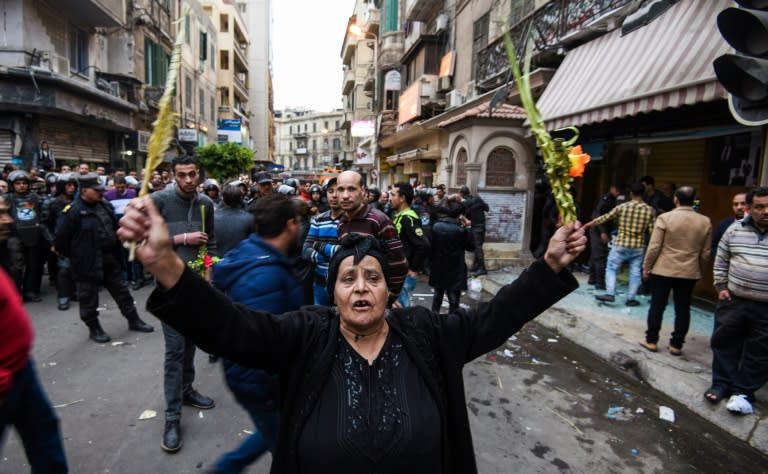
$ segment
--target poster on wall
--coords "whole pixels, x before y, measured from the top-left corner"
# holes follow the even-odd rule
[[[486,234],[485,241],[491,243],[522,243],[522,236],[526,202],[526,192],[480,192],[480,196],[488,205],[491,211],[486,214]]]
[[[710,184],[717,185],[742,186],[753,186],[757,184],[759,158],[761,154],[761,131],[755,131],[712,138],[712,155],[710,159]]]

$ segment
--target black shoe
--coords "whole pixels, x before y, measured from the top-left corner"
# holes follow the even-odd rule
[[[23,297],[24,302],[41,302],[42,300],[41,296],[39,294],[33,293],[25,293]]]
[[[58,310],[63,311],[69,310],[70,306],[69,302],[64,302],[66,303],[59,303],[58,306]]]
[[[105,333],[103,329],[99,326],[89,327],[89,338],[97,343],[106,343],[111,341],[110,336]]]
[[[131,289],[132,287],[132,290],[136,291],[140,289],[145,285],[144,281],[141,280],[139,281],[132,282]]]
[[[211,354],[210,353],[208,357],[209,363],[215,363],[219,361],[220,357],[216,355]]]
[[[215,405],[215,401],[212,399],[199,393],[193,389],[183,396],[183,404],[186,405],[201,409],[212,409]]]
[[[641,305],[640,304],[640,302],[634,299],[630,299],[625,302],[625,305],[629,307],[633,307]]]
[[[177,419],[174,421],[166,421],[163,436],[161,443],[161,447],[165,452],[174,453],[180,450],[183,444],[183,441],[181,436],[180,423]]]
[[[606,295],[595,295],[595,297],[598,301],[607,302],[614,302],[616,298],[612,295],[604,294]]]
[[[474,274],[477,278],[477,276],[487,275],[487,272],[485,268],[477,270]]]
[[[137,317],[136,319],[130,320],[128,324],[129,330],[134,331],[147,333],[155,331],[153,327]]]

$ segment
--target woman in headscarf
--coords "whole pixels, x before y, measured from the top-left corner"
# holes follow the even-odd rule
[[[235,305],[187,268],[170,247],[166,226],[150,200],[137,200],[126,212],[119,234],[122,239],[139,242],[136,253],[148,270],[156,276],[159,286],[148,299],[147,308],[160,319],[194,341],[197,346],[246,366],[262,368],[279,376],[281,393],[281,427],[272,467],[273,473],[328,472],[472,473],[477,472],[466,406],[462,372],[463,365],[501,345],[525,324],[579,285],[565,267],[585,248],[586,238],[580,224],[574,222],[557,230],[544,257],[531,265],[516,281],[500,290],[490,302],[442,316],[422,307],[388,309],[388,261],[374,238],[356,235],[343,242],[329,265],[328,288],[334,307],[312,306],[278,316]]]

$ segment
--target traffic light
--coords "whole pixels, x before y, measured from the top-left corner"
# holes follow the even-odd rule
[[[744,125],[753,126],[768,124],[768,0],[735,0],[742,8],[731,7],[720,12],[717,17],[717,25],[724,39],[735,49],[737,54],[725,54],[715,59],[713,65],[718,80],[729,93],[729,106],[735,119]]]

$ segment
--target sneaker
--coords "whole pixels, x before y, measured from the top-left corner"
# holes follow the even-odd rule
[[[612,295],[606,294],[604,295],[595,295],[595,297],[598,301],[605,302],[614,302],[616,298]]]
[[[625,302],[625,305],[629,307],[633,307],[641,305],[639,301],[634,299],[630,299]]]
[[[727,410],[732,413],[735,414],[745,415],[753,413],[753,409],[752,405],[749,401],[747,395],[743,394],[736,394],[731,396],[726,406]]]

